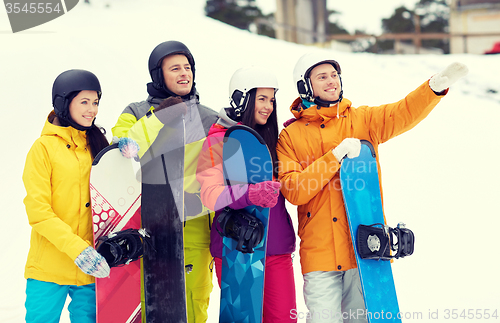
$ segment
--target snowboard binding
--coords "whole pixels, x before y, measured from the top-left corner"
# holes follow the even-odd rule
[[[222,231],[217,228],[217,230],[221,236],[229,237],[238,242],[236,249],[237,250],[243,253],[253,253],[256,246],[259,245],[263,238],[265,230],[262,221],[250,213],[243,209],[236,210],[226,207],[221,213],[218,218],[218,222]]]
[[[116,267],[126,265],[141,258],[144,254],[147,247],[151,247],[150,236],[145,229],[128,229],[122,231],[114,232],[106,236],[102,236],[97,240],[96,247],[96,251],[104,257],[110,267]]]
[[[378,223],[371,225],[359,225],[357,232],[357,247],[359,255],[363,259],[388,260],[402,258],[413,254],[415,237],[412,231],[406,228],[404,223],[399,223],[395,229],[383,224]],[[391,250],[396,253],[391,256]]]

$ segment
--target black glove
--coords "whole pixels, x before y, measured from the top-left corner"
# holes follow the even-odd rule
[[[161,102],[159,106],[153,110],[157,117],[163,124],[167,124],[183,114],[186,114],[187,110],[187,106],[184,102],[180,97],[169,97]]]

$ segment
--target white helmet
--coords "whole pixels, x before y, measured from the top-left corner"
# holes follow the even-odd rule
[[[278,89],[278,84],[276,76],[268,70],[260,67],[251,66],[249,67],[241,68],[234,72],[229,83],[229,94],[230,104],[234,111],[233,117],[240,118],[242,114],[246,109],[248,104],[249,96],[247,95],[249,91],[255,88],[274,88],[276,93]]]
[[[318,98],[314,98],[312,86],[310,80],[310,73],[313,68],[324,63],[330,63],[336,70],[340,78],[341,70],[338,62],[330,58],[330,54],[315,52],[304,54],[300,59],[299,59],[295,66],[293,73],[293,78],[294,82],[297,86],[298,91],[301,98],[312,102],[324,104],[333,104],[341,101],[343,91],[341,90],[338,101],[333,102],[324,102]]]

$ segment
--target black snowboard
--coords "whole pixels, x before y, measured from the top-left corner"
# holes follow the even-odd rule
[[[154,250],[150,250],[143,258],[143,264],[145,307],[146,323],[187,322],[187,310],[186,305],[184,251],[183,235],[184,215],[184,192],[183,188],[184,166],[184,119],[180,117],[161,130],[153,144],[141,159],[142,181],[142,226],[151,235]]]

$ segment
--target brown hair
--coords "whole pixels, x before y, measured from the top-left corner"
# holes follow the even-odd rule
[[[273,174],[277,179],[278,171],[278,162],[276,150],[278,135],[277,108],[276,99],[274,100],[273,105],[273,110],[267,121],[265,125],[260,125],[256,123],[254,114],[255,108],[255,101],[257,89],[253,88],[248,92],[249,98],[248,104],[246,109],[242,115],[242,123],[257,131],[266,143],[272,158],[273,166]]]

